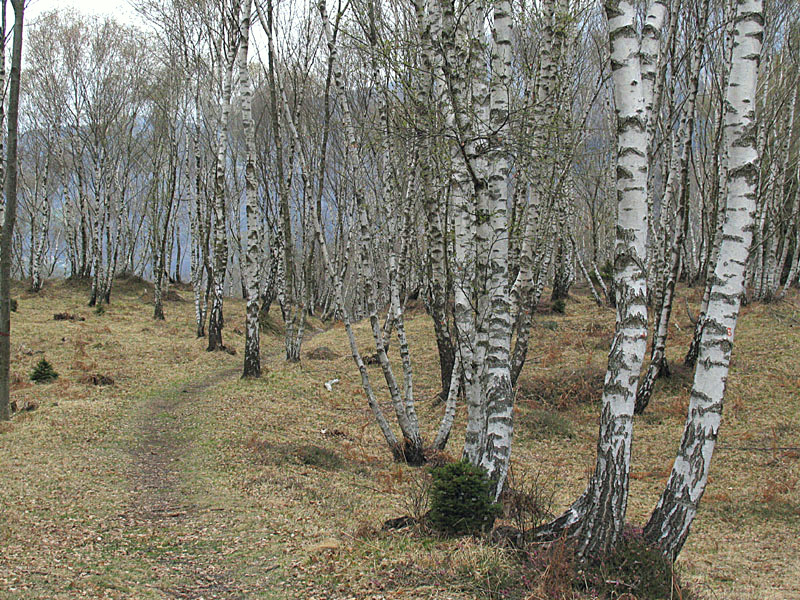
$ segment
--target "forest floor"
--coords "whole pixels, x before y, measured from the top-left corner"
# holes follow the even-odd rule
[[[192,293],[182,290],[165,306],[166,322],[153,321],[148,285],[125,279],[102,314],[86,306],[85,288],[53,281],[37,296],[16,287],[19,310],[12,315],[12,399],[22,411],[0,426],[0,598],[171,598],[424,599],[573,597],[569,590],[558,596],[524,567],[514,552],[477,538],[442,539],[418,530],[382,531],[385,519],[423,512],[427,471],[393,463],[369,412],[341,325],[327,328],[312,318],[301,364],[284,364],[279,324],[262,336],[263,378],[241,380],[244,303],[226,300],[224,340],[239,354],[206,353],[205,340],[194,338]],[[720,438],[701,510],[678,565],[682,578],[702,599],[800,599],[800,297],[796,293],[780,303],[746,306],[739,325]],[[582,491],[594,461],[599,392],[615,316],[578,292],[566,304],[566,314],[539,313],[517,399],[511,486],[551,499],[556,514]],[[682,288],[669,340],[673,377],[659,381],[649,412],[636,420],[629,520],[644,524],[666,480],[685,421],[691,375],[679,366],[692,331],[683,298],[696,307],[701,290]],[[415,394],[426,435],[431,438],[443,408],[436,405],[438,366],[432,328],[424,312],[411,310],[407,326],[415,370]],[[60,375],[52,384],[32,385],[28,375],[43,356]],[[463,415],[460,411],[448,451],[455,457],[463,441]],[[370,367],[373,384],[389,406],[379,367]],[[365,354],[371,346],[366,322],[356,328]],[[310,360],[307,352],[327,348],[326,360]],[[65,312],[85,320],[53,320],[53,314]],[[338,377],[330,392],[322,384]],[[114,383],[97,386],[101,375]]]

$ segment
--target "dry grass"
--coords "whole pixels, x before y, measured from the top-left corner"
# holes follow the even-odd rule
[[[244,314],[240,301],[227,303],[226,343],[237,345],[238,357],[206,353],[204,341],[194,339],[192,303],[168,303],[166,323],[151,321],[151,308],[140,300],[146,285],[128,280],[103,316],[86,307],[84,290],[51,282],[39,297],[20,293],[20,311],[14,315],[12,347],[13,398],[19,402],[35,401],[40,407],[0,427],[3,484],[0,488],[0,597],[19,598],[448,598],[571,598],[571,591],[545,597],[543,580],[528,580],[513,552],[476,539],[436,539],[418,530],[380,531],[384,520],[411,512],[425,484],[423,471],[392,463],[367,407],[341,326],[317,335],[305,345],[301,365],[283,363],[281,335],[263,335],[265,375],[260,381],[244,381],[229,373],[215,381],[213,375],[240,366],[243,338],[232,333]],[[748,306],[741,319],[719,445],[701,512],[680,561],[685,576],[710,598],[800,598],[798,474],[800,403],[796,353],[800,347],[800,301],[796,295],[781,304]],[[519,477],[540,472],[558,512],[583,489],[594,455],[599,390],[614,314],[579,295],[567,301],[566,315],[538,315],[518,400],[513,469]],[[630,521],[643,523],[655,503],[671,465],[684,420],[688,374],[676,370],[675,377],[658,383],[649,414],[637,420],[630,507]],[[406,323],[415,367],[415,394],[426,437],[433,437],[442,408],[433,402],[438,382],[437,352],[429,321],[419,312]],[[141,514],[143,460],[140,449],[144,428],[170,442],[176,481],[167,498],[171,519]],[[692,331],[683,310],[671,332],[669,360],[679,364]],[[43,355],[61,376],[49,385],[30,386],[26,376]],[[549,434],[540,411],[563,419],[569,435]],[[448,451],[456,455],[463,440],[464,414],[460,411]],[[306,353],[324,345],[340,358],[305,361]],[[389,400],[379,367],[369,369],[382,401]],[[369,353],[371,339],[366,322],[356,326],[360,346]],[[114,386],[98,386],[80,382],[97,373],[113,377]],[[76,313],[86,321],[52,321],[54,312]],[[331,393],[322,384],[339,377]],[[389,356],[400,373],[395,346]],[[187,392],[189,382],[210,381]]]

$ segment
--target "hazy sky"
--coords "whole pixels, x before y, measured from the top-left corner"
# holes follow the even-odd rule
[[[32,22],[43,12],[57,8],[67,7],[71,7],[83,13],[112,15],[121,21],[137,21],[136,17],[129,4],[123,0],[30,0],[26,7],[25,16],[25,22]]]

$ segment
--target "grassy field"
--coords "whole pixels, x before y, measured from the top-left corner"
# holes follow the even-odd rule
[[[244,306],[239,300],[226,301],[225,339],[239,354],[205,353],[205,340],[194,338],[192,294],[179,290],[185,301],[167,302],[165,323],[154,321],[146,284],[124,280],[103,315],[85,306],[86,290],[51,281],[38,296],[16,289],[19,308],[12,321],[12,398],[22,410],[0,428],[0,598],[343,598],[557,598],[547,580],[527,571],[515,553],[479,539],[439,539],[412,528],[394,532],[380,530],[385,519],[421,511],[426,471],[392,463],[368,409],[341,325],[326,330],[314,320],[301,364],[284,364],[281,335],[265,334],[261,341],[265,376],[257,381],[240,379]],[[746,306],[739,325],[723,423],[709,485],[697,520],[679,562],[682,577],[703,599],[800,599],[800,368],[800,299],[796,294],[778,304]],[[599,392],[615,316],[579,294],[567,302],[566,315],[539,314],[518,396],[511,485],[553,497],[552,512],[558,512],[581,492],[593,467]],[[685,419],[691,375],[676,367],[673,377],[659,382],[649,413],[636,421],[629,521],[644,524],[666,480]],[[432,328],[423,313],[415,312],[407,323],[414,365],[418,411],[430,440],[443,410],[433,402],[439,374]],[[692,328],[682,309],[671,332],[669,359],[679,364]],[[61,376],[51,384],[32,385],[28,375],[43,356]],[[465,418],[461,411],[448,452],[457,457]],[[305,353],[324,346],[339,358],[309,360]],[[379,367],[370,367],[375,387],[388,402]],[[364,351],[371,347],[366,323],[356,327]],[[697,303],[699,290],[681,290],[681,298]],[[85,320],[53,320],[62,311]],[[94,385],[100,375],[113,379],[112,385]],[[329,393],[322,384],[336,377],[340,380]]]

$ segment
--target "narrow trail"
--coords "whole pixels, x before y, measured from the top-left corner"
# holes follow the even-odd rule
[[[208,515],[204,515],[202,523],[196,507],[192,502],[192,482],[182,481],[180,461],[187,454],[189,442],[182,428],[184,408],[203,392],[239,374],[241,367],[231,367],[214,373],[182,388],[179,392],[154,395],[142,408],[133,426],[135,433],[130,452],[134,459],[130,477],[133,488],[132,510],[126,516],[124,527],[133,527],[146,539],[142,553],[151,561],[152,586],[168,597],[181,599],[244,598],[244,594],[225,570],[223,559],[204,543],[199,531],[207,525]]]
[[[185,459],[189,459],[196,440],[185,426],[191,418],[194,408],[212,388],[239,377],[243,367],[239,364],[220,369],[182,387],[153,394],[140,406],[131,423],[132,437],[128,453],[133,459],[128,477],[132,490],[131,508],[121,519],[118,527],[142,537],[137,554],[148,565],[149,581],[146,585],[165,598],[196,600],[222,599],[235,600],[247,598],[251,590],[242,582],[237,582],[226,568],[225,552],[235,543],[235,534],[230,529],[230,515],[211,509],[199,507],[193,502],[203,482],[188,478]],[[266,367],[283,358],[284,351],[282,343],[262,343],[262,365]],[[306,333],[305,343],[321,332],[312,328]]]

